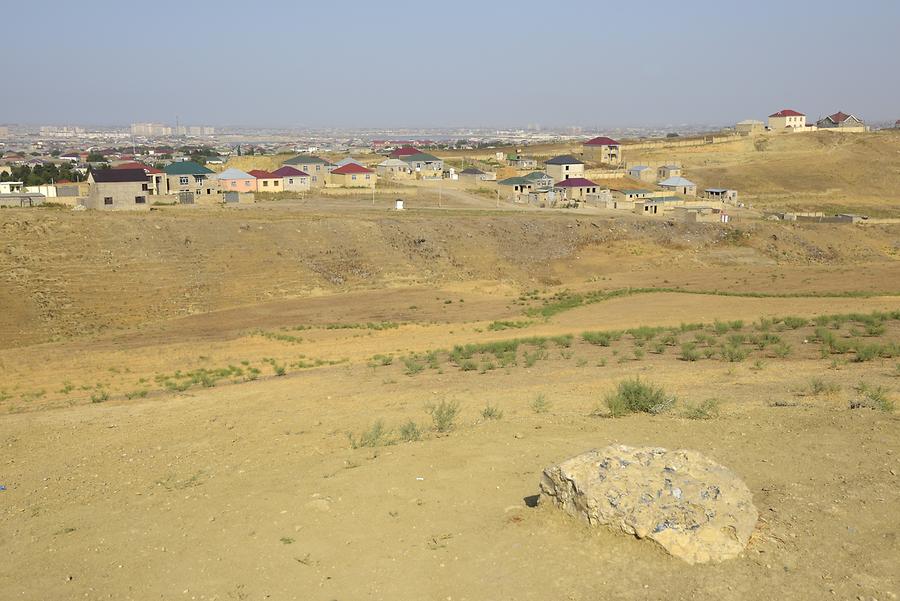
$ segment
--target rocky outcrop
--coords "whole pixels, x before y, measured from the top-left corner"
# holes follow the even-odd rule
[[[604,525],[637,537],[655,541],[672,555],[690,563],[719,562],[736,556],[745,548],[756,525],[758,514],[747,486],[731,471],[695,451],[615,445],[598,450],[592,450],[545,469],[541,481],[541,503],[550,503],[594,526]]]

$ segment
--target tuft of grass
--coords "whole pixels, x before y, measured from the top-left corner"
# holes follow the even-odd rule
[[[530,321],[493,321],[486,327],[490,331],[500,331],[510,329],[520,329],[529,327],[534,322]]]
[[[703,420],[716,418],[719,414],[720,400],[713,398],[704,400],[700,403],[687,406],[683,412],[683,416],[688,419],[697,420]]]
[[[696,348],[696,344],[693,342],[686,342],[681,345],[681,351],[679,356],[681,360],[692,362],[697,361],[700,357],[700,352]]]
[[[549,410],[551,405],[544,394],[542,393],[534,398],[529,404],[530,408],[536,413],[545,413]]]
[[[107,401],[109,398],[109,393],[105,390],[100,390],[97,392],[92,394],[90,398],[92,403],[99,403]]]
[[[351,433],[347,434],[352,448],[355,449],[367,447],[379,447],[390,443],[388,439],[389,433],[385,427],[383,420],[377,420],[369,429],[364,432],[357,438]]]
[[[422,435],[419,426],[412,420],[410,420],[400,428],[399,433],[401,440],[405,442],[412,442],[420,440]]]
[[[619,382],[615,391],[610,393],[606,396],[605,401],[610,413],[614,417],[635,413],[642,413],[659,414],[669,409],[674,402],[674,398],[668,397],[663,389],[642,381],[637,377]]]
[[[125,394],[126,399],[131,400],[137,398],[143,398],[147,396],[149,390],[143,389],[132,391]]]
[[[432,418],[434,430],[440,433],[445,433],[453,430],[455,426],[455,422],[459,412],[459,403],[456,401],[450,401],[442,400],[438,405],[426,405],[426,411]]]
[[[720,352],[722,359],[729,362],[742,362],[748,356],[748,351],[744,348],[740,346],[732,344],[728,344],[721,347]]]
[[[611,346],[612,342],[620,339],[623,332],[613,331],[606,331],[604,332],[584,332],[581,334],[582,340],[591,344],[606,347]]]
[[[800,317],[789,316],[781,319],[781,323],[788,329],[797,329],[805,326],[809,323],[808,319]]]
[[[492,406],[489,404],[483,408],[481,412],[481,416],[486,420],[498,420],[502,418],[503,412],[497,408]]]
[[[850,401],[849,407],[852,409],[865,408],[877,410],[885,412],[893,412],[895,408],[895,402],[888,397],[888,389],[882,386],[872,385],[865,382],[860,382],[855,388],[858,394],[857,399]]]
[[[841,389],[840,385],[834,382],[829,382],[820,377],[814,377],[809,380],[808,388],[809,394],[815,396],[827,394],[834,394],[840,391]]]

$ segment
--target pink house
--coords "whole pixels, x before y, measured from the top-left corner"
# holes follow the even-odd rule
[[[219,188],[221,192],[235,191],[243,193],[250,192],[255,192],[257,188],[256,178],[245,172],[235,168],[230,168],[217,175],[217,179],[219,183]]]

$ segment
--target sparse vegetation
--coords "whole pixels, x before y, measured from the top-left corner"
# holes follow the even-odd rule
[[[714,398],[710,398],[696,404],[689,404],[684,408],[683,416],[688,419],[695,420],[703,420],[716,418],[719,414],[720,401]]]
[[[378,447],[383,446],[389,443],[388,439],[389,433],[382,420],[377,420],[370,428],[361,434],[358,438],[351,433],[347,433],[350,442],[351,448],[355,449],[367,447]]]
[[[642,413],[659,414],[669,409],[674,403],[674,398],[669,397],[663,389],[642,381],[637,377],[622,381],[618,384],[616,390],[606,396],[605,402],[611,416],[616,417],[632,413]]]
[[[861,382],[855,387],[858,397],[851,401],[849,405],[851,409],[865,408],[877,410],[885,412],[893,412],[895,408],[895,403],[888,395],[888,389],[884,387],[870,384],[865,382]]]
[[[497,408],[488,404],[482,409],[481,414],[482,418],[486,420],[498,420],[502,418],[503,412]]]
[[[443,400],[436,405],[426,405],[426,411],[432,418],[434,430],[440,433],[446,433],[454,429],[457,416],[459,412],[459,403],[456,401],[449,401]]]
[[[545,413],[549,411],[550,407],[550,403],[547,399],[545,395],[542,393],[536,396],[529,404],[530,408],[536,413]]]

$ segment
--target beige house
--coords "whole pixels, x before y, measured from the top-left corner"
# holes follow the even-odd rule
[[[570,155],[561,155],[547,160],[545,163],[545,172],[556,182],[572,178],[583,178],[585,173],[585,166],[582,161]]]
[[[375,187],[377,180],[377,174],[371,170],[355,163],[348,163],[341,167],[336,168],[329,174],[329,185],[350,188],[356,188],[360,187],[371,188]]]
[[[394,158],[389,158],[376,165],[376,172],[379,177],[386,179],[413,179],[414,175],[410,166],[402,160]]]
[[[486,172],[473,167],[469,167],[459,172],[458,177],[459,181],[475,182],[492,181],[496,181],[496,173]]]
[[[411,170],[417,178],[424,178],[428,179],[441,178],[443,175],[443,160],[431,154],[419,152],[420,153],[409,154],[397,157],[407,163]]]
[[[583,144],[583,155],[586,160],[592,162],[613,165],[618,165],[622,163],[622,155],[620,149],[620,143],[608,137],[602,136],[589,140]]]
[[[324,187],[328,182],[328,174],[336,167],[329,162],[317,156],[301,155],[283,162],[283,166],[290,166],[306,173],[310,176],[310,186],[314,188],[317,187]]]
[[[769,116],[768,121],[768,126],[770,130],[778,132],[790,129],[802,130],[806,128],[806,115],[791,109],[784,109]]]
[[[657,167],[656,176],[657,181],[664,180],[673,177],[681,177],[683,172],[681,165],[669,164]]]
[[[715,188],[709,188],[704,190],[704,197],[711,200],[736,204],[737,202],[738,195],[737,191],[733,189]]]
[[[750,135],[757,135],[765,132],[765,125],[763,122],[756,120],[744,120],[736,124],[735,129],[736,133],[747,136]]]
[[[562,200],[577,201],[585,201],[588,194],[597,194],[600,187],[593,181],[580,177],[575,177],[560,181],[554,185],[553,191],[558,194]]]
[[[150,193],[150,182],[148,176],[143,169],[104,169],[91,172],[88,177],[90,192],[83,205],[88,209],[107,210],[145,210],[149,209],[148,197]]]
[[[627,169],[627,175],[633,179],[646,182],[653,182],[656,178],[656,170],[649,166],[643,165],[636,165]]]
[[[288,192],[304,192],[310,190],[311,186],[310,176],[306,173],[293,167],[287,166],[283,166],[271,174],[282,178],[282,190]]]
[[[262,170],[252,170],[247,173],[256,179],[256,192],[271,192],[275,193],[282,192],[283,190],[281,177],[270,172]]]

